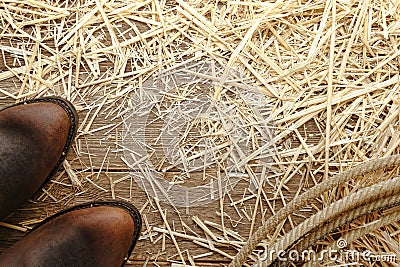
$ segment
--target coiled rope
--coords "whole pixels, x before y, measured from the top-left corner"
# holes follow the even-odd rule
[[[306,205],[311,201],[315,199],[325,192],[334,188],[342,184],[363,174],[380,169],[392,167],[400,165],[400,154],[395,155],[383,158],[371,160],[360,164],[355,167],[350,169],[324,181],[296,197],[284,207],[275,214],[265,221],[263,225],[259,227],[257,231],[251,236],[243,247],[239,251],[228,267],[241,267],[246,260],[259,243],[275,230],[278,225],[296,211]],[[373,187],[377,190],[385,190],[383,187]],[[377,191],[376,196],[381,197],[386,196],[378,193]],[[365,194],[366,191],[360,190],[360,192],[364,192],[363,196],[367,197]],[[397,189],[393,191],[393,194],[397,193]]]
[[[383,205],[387,205],[386,201],[378,201],[381,200],[387,200],[383,197],[388,197],[398,194],[392,201],[396,203],[400,201],[400,178],[395,178],[363,189],[335,202],[309,218],[300,224],[272,246],[272,250],[276,251],[285,250],[298,240],[299,240],[308,233],[320,227],[325,223],[343,214],[347,214],[344,217],[351,219],[347,213],[357,207],[373,202],[375,206],[371,205],[367,213],[377,209]],[[263,266],[267,266],[278,257],[275,253],[272,258],[263,262]],[[356,212],[353,216],[359,216]]]
[[[357,229],[351,231],[345,234],[342,238],[347,241],[348,244],[350,244],[362,237],[368,233],[372,232],[385,226],[399,221],[400,219],[400,211],[396,211],[394,212],[389,214],[383,215],[383,216],[379,218],[379,220],[373,223]],[[320,261],[319,258],[317,262],[309,261],[305,264],[304,263],[303,267],[308,267],[315,266]],[[332,249],[338,249],[337,243],[335,242],[330,245],[331,250]],[[327,257],[325,254],[324,261],[325,259],[326,261]]]
[[[310,236],[313,236],[313,242],[304,244],[304,242],[301,247],[295,246],[297,251],[302,251],[312,245],[315,241],[319,240],[335,229],[348,223],[362,216],[381,209],[387,209],[400,204],[400,196],[398,195],[388,197],[379,199],[373,202],[369,202],[350,211],[346,211],[346,216],[339,216],[329,223],[320,228],[319,226],[310,231],[306,231],[304,226],[292,230],[294,234],[290,235],[290,237],[285,236],[279,242],[275,243],[273,247],[274,251],[290,249],[294,247],[295,242],[299,241],[301,242],[305,240],[309,242],[308,235],[305,237],[306,234],[310,233]],[[269,261],[261,262],[259,266],[267,266],[275,263],[276,257],[274,257]],[[310,217],[310,223],[314,223],[311,221],[316,221],[319,219]],[[328,221],[328,218],[323,218],[323,221]],[[400,182],[400,179],[395,179],[399,182]],[[343,210],[347,209],[345,206]],[[348,241],[347,239],[344,240]]]

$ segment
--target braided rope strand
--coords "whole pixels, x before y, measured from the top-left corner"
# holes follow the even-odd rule
[[[285,250],[311,231],[318,228],[323,224],[357,207],[380,199],[386,196],[387,197],[400,193],[400,178],[394,178],[355,192],[344,198],[335,202],[309,218],[293,229],[277,242],[270,247],[274,251],[278,251]],[[276,259],[278,255],[274,254],[273,258],[263,262],[266,266]],[[342,217],[348,217],[348,213],[346,215]],[[400,200],[399,195],[396,199]]]
[[[342,238],[347,241],[348,244],[350,244],[369,233],[388,225],[396,222],[400,221],[400,211],[395,211],[395,212],[385,215],[382,216],[379,220],[372,224],[369,224],[363,227],[358,228],[349,232],[345,234]],[[319,263],[319,259],[318,258],[318,262],[315,262],[309,261],[302,266],[304,267],[309,267],[314,266]],[[338,249],[337,244],[336,242],[333,242],[330,246],[331,249]],[[324,260],[328,259],[327,258],[325,254]]]
[[[228,267],[241,267],[247,258],[258,244],[274,229],[284,220],[295,211],[304,206],[312,200],[318,197],[323,193],[343,183],[360,175],[376,170],[396,166],[400,164],[400,154],[395,155],[362,163],[351,169],[334,176],[330,179],[326,180],[303,193],[295,198],[275,214],[265,221],[263,225],[259,227],[257,231],[251,236],[243,247],[239,251]]]
[[[337,219],[326,224],[312,232],[299,241],[295,246],[296,250],[301,251],[309,247],[336,229],[345,225],[358,218],[375,211],[379,209],[386,209],[400,204],[400,197],[396,195],[387,198],[381,199],[376,202],[369,203],[358,208],[354,209],[348,213],[348,216],[341,216],[337,218]]]
[[[393,196],[379,199],[373,202],[367,203],[350,211],[346,212],[346,216],[339,216],[334,220],[326,224],[322,227],[318,227],[314,229],[308,235],[304,236],[298,238],[299,244],[294,245],[294,243],[288,246],[287,250],[295,249],[297,251],[303,251],[335,229],[353,221],[358,218],[362,216],[381,209],[387,209],[395,206],[400,205],[400,196],[395,195]],[[279,266],[283,266],[289,262],[284,262],[283,265],[279,262]],[[270,266],[277,261],[276,260],[270,265]],[[311,238],[312,242],[309,242]]]

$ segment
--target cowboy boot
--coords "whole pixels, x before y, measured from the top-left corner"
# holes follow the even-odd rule
[[[139,237],[141,226],[141,217],[136,208],[126,203],[110,201],[112,202],[96,202],[80,205],[52,216],[44,221],[28,235],[0,255],[0,266],[15,267],[25,266],[34,267],[92,267],[115,267],[124,265],[132,251]]]
[[[76,111],[69,101],[59,98],[40,98],[16,104],[5,108],[0,111],[0,219],[3,218],[26,202],[43,184],[55,174],[65,158],[75,135],[78,119]]]

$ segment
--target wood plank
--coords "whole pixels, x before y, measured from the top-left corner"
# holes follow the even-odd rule
[[[4,222],[24,227],[32,227],[31,221],[39,221],[61,210],[74,205],[90,201],[111,199],[110,184],[110,176],[114,181],[129,175],[129,172],[104,172],[95,180],[96,184],[108,190],[108,192],[103,191],[87,181],[83,184],[84,192],[62,184],[70,184],[65,174],[61,174],[43,188],[49,193],[37,192],[32,201],[26,204],[7,218]],[[204,211],[205,206],[195,207],[189,209],[181,208],[173,209],[168,203],[161,203],[162,209],[167,211],[167,218],[170,224],[174,226],[175,231],[181,233],[186,232],[191,235],[187,228],[182,227],[182,222],[189,226],[200,238],[206,239],[203,231],[193,221],[193,216],[197,216],[203,221],[209,221],[221,225],[221,217],[217,214],[219,210],[219,201],[214,201],[206,206],[208,212]],[[241,200],[246,195],[250,196],[246,191],[246,183],[241,182],[230,193],[232,201],[227,196],[224,201],[225,212],[231,216],[232,222],[230,222],[228,217],[225,217],[225,227],[241,235],[244,241],[248,236],[251,222],[244,214],[245,210],[251,216],[250,208],[254,207],[255,198],[250,199],[243,203],[236,205],[239,215],[230,203]],[[115,188],[115,195],[117,199],[127,199],[139,209],[144,208],[141,216],[146,216],[149,225],[152,229],[153,241],[163,234],[154,230],[154,226],[162,229],[163,221],[155,206],[154,201],[147,205],[148,198],[145,192],[134,183],[130,193],[130,179],[117,184]],[[165,250],[163,251],[162,239],[155,243],[151,242],[149,238],[143,235],[148,233],[146,225],[143,225],[142,236],[132,255],[131,260],[152,260],[156,258],[162,262],[171,259],[177,252],[173,242],[167,237],[165,243]],[[5,249],[23,237],[25,233],[3,227],[0,227],[0,251]],[[187,239],[176,237],[181,251],[189,250],[191,257],[211,251],[200,246]],[[298,188],[299,176],[287,184],[290,188],[287,195],[293,195]],[[220,254],[215,253],[202,259],[208,261],[220,261],[224,259]],[[269,200],[275,211],[282,207],[282,202],[277,198],[276,200]],[[230,246],[225,247],[217,246],[216,247],[231,255],[235,254],[235,250]],[[264,189],[268,197],[273,197],[273,188],[267,184]],[[272,212],[268,210],[266,201],[262,199],[262,204],[265,211],[264,217],[268,217]],[[258,211],[255,224],[256,228],[261,225],[261,215]],[[304,218],[294,216],[292,219],[295,224],[301,222]],[[209,227],[217,236],[222,234],[219,230]],[[286,229],[291,229],[290,223],[286,223]],[[175,175],[171,171],[168,175]],[[303,216],[311,213],[307,212]],[[289,196],[286,201],[290,200]]]
[[[191,267],[191,265],[185,265],[164,261],[159,261],[155,262],[150,260],[132,260],[134,261],[130,261],[124,266],[137,267],[149,266],[164,267]],[[221,267],[229,265],[229,261],[213,261],[215,262],[209,261],[202,261],[196,260],[196,266],[207,267]]]
[[[110,178],[114,181],[130,175],[128,165],[121,159],[124,155],[120,146],[122,137],[123,128],[121,123],[122,119],[114,114],[110,115],[110,105],[104,105],[94,117],[95,108],[90,112],[85,107],[84,101],[88,103],[101,103],[103,95],[101,91],[82,99],[75,99],[81,123],[81,129],[67,159],[83,184],[83,190],[70,187],[71,183],[65,173],[61,173],[48,185],[44,189],[52,196],[42,197],[46,195],[39,191],[31,201],[4,221],[13,225],[26,226],[26,222],[37,222],[61,210],[71,206],[89,201],[111,199]],[[249,182],[244,180],[237,185],[230,193],[231,199],[224,197],[224,212],[230,216],[224,216],[224,226],[228,229],[238,233],[245,240],[249,237],[252,220],[252,213],[256,200],[248,190]],[[203,230],[192,220],[193,216],[197,216],[202,221],[209,221],[217,224],[221,224],[220,208],[218,200],[204,207],[182,208],[173,209],[171,205],[165,203],[161,203],[162,210],[166,210],[168,222],[174,227],[175,232],[195,235],[182,226],[182,221],[203,241],[206,237]],[[154,243],[146,236],[139,241],[131,257],[131,266],[141,266],[148,260],[149,264],[155,261],[162,266],[169,266],[174,259],[178,260],[176,248],[169,235],[166,235],[164,246],[161,239]],[[261,201],[262,208],[265,212],[262,216],[259,208],[253,224],[254,230],[262,224],[262,220],[278,210],[284,205],[280,196],[275,196],[276,189],[280,182],[272,178],[264,188],[268,201],[262,196]],[[139,208],[143,207],[149,199],[145,192],[134,183],[130,192],[131,178],[115,185],[115,196],[119,199],[127,199]],[[163,221],[153,200],[149,202],[142,214],[148,219],[153,241],[164,234],[153,230],[157,228],[163,228]],[[14,103],[13,99],[1,92],[17,93],[23,82],[15,78],[11,78],[0,82],[0,109]],[[300,172],[285,184],[285,204],[299,191],[314,183],[312,181],[302,180]],[[0,252],[21,239],[24,233],[6,228],[0,226]],[[210,250],[199,245],[190,240],[178,236],[176,239],[181,251],[188,251],[192,257],[210,252]],[[308,144],[317,144],[322,141],[318,127],[311,121],[300,134],[306,139]],[[195,261],[202,266],[220,266],[228,263],[227,258],[215,251],[210,255]],[[146,130],[146,140],[153,140],[159,136],[162,125],[162,121],[155,121]],[[286,231],[303,220],[312,212],[305,212],[297,216],[292,216],[292,221],[285,224]],[[285,149],[298,148],[302,142],[293,134],[288,137],[288,141],[285,145]],[[216,248],[232,256],[237,252],[233,246],[226,246],[216,245]],[[194,173],[193,178],[185,183],[195,185],[202,180],[202,173]],[[176,167],[165,173],[165,179],[171,180],[173,176],[180,175]],[[165,156],[162,146],[158,146],[156,152],[158,158]],[[62,88],[50,88],[57,94],[62,93]],[[210,227],[215,235],[222,235],[221,231]],[[13,59],[6,56],[7,64],[13,64]],[[144,225],[142,234],[147,234],[148,229]],[[107,128],[110,124],[119,126],[114,129]],[[242,197],[250,197],[241,204]],[[83,129],[88,129],[89,133],[84,133]],[[116,101],[113,105],[117,106],[120,102]],[[28,223],[28,228],[34,225]],[[92,125],[87,128],[89,121]],[[231,203],[237,203],[234,207]]]
[[[26,205],[7,219],[7,223],[19,225],[25,221],[42,219],[63,209],[79,203],[101,199],[110,199],[112,195],[110,189],[110,176],[114,181],[129,175],[128,167],[121,159],[124,155],[117,143],[121,141],[122,131],[120,126],[110,132],[106,129],[83,135],[78,136],[67,159],[83,184],[83,191],[77,190],[58,184],[50,185],[44,188],[58,201],[54,201],[49,196],[44,200],[36,201],[44,192],[40,192],[33,198],[35,201]],[[226,213],[231,215],[233,220],[238,220],[242,217],[241,222],[234,226],[226,217],[226,227],[240,234],[244,241],[248,236],[251,223],[244,213],[245,211],[251,218],[251,210],[257,198],[252,198],[242,204],[237,205],[238,212],[231,206],[232,202],[239,201],[245,196],[250,196],[247,188],[249,183],[245,182],[236,186],[234,191],[230,192],[232,200],[225,198],[224,207]],[[218,200],[207,206],[207,213],[204,212],[204,207],[190,208],[188,214],[185,208],[178,208],[179,216],[170,205],[162,203],[162,208],[167,210],[167,217],[170,223],[175,225],[179,232],[188,230],[182,228],[179,217],[200,236],[205,239],[204,234],[192,220],[191,216],[198,216],[202,221],[206,220],[220,224],[222,218],[216,213],[220,210]],[[148,239],[139,241],[131,259],[138,262],[132,264],[140,264],[148,260],[166,261],[177,253],[176,249],[171,239],[167,237],[164,249],[161,240],[154,244]],[[5,228],[0,227],[0,252],[22,238],[23,233]],[[312,180],[300,182],[300,175],[295,175],[295,177],[287,183],[285,191],[285,202],[289,202],[303,184],[312,184]],[[177,241],[182,251],[189,251],[192,256],[210,252],[210,250],[200,246],[189,240],[177,237]],[[153,203],[153,207],[145,209],[144,214],[148,220],[150,227],[162,227],[163,222]],[[149,200],[143,190],[137,187],[134,182],[130,201],[139,208]],[[102,108],[93,121],[92,129],[102,128],[109,123],[108,111]],[[125,198],[129,198],[130,179],[115,186],[115,196]],[[316,126],[311,124],[307,130],[307,134],[315,134],[307,138],[308,143],[317,143],[321,140]],[[0,88],[18,90],[19,81],[12,79],[0,83]],[[148,132],[147,138],[152,139],[156,138],[159,133],[153,130],[161,129],[161,125],[153,124]],[[227,259],[214,251],[212,255],[204,258],[217,263]],[[284,205],[280,198],[269,201],[275,212]],[[294,137],[289,142],[289,148],[295,148],[299,146],[301,141]],[[66,184],[71,183],[65,173],[54,180]],[[231,247],[217,247],[230,255],[235,255],[236,250]],[[170,179],[175,175],[180,175],[175,168],[165,174],[165,179]],[[0,101],[0,108],[4,107],[15,102],[9,98]],[[275,188],[268,185],[266,191],[269,198],[273,198]],[[261,216],[259,211],[254,224],[254,229],[261,225]],[[305,217],[296,216],[292,217],[294,225],[301,222]],[[80,110],[79,115],[81,119],[86,117],[88,110]],[[267,211],[268,204],[265,199],[260,202]],[[197,173],[194,180],[200,181],[203,174]],[[152,231],[155,235],[154,240],[163,234]],[[264,219],[271,215],[271,211],[264,213]],[[112,122],[117,124],[122,120],[118,117]],[[159,147],[157,152],[161,155],[163,154],[162,147]],[[284,226],[287,230],[292,227],[288,223]],[[272,180],[273,185],[277,186],[277,181]],[[222,234],[217,229],[215,234]],[[308,216],[307,212],[301,216]],[[143,231],[148,230],[144,226]],[[101,187],[108,191],[103,191]],[[87,180],[91,180],[93,184]],[[212,267],[214,263],[210,263]]]
[[[98,170],[102,167],[113,171],[126,170],[129,168],[121,158],[125,156],[123,152],[122,143],[122,137],[124,129],[122,122],[122,117],[114,116],[109,116],[109,106],[105,106],[99,111],[90,127],[94,132],[85,135],[82,131],[78,131],[78,136],[72,147],[68,159],[73,169],[80,170],[85,170],[89,169]],[[309,146],[316,146],[324,142],[319,129],[314,121],[310,121],[304,125],[303,130],[299,129],[299,133]],[[157,121],[147,126],[146,131],[146,136],[141,138],[147,138],[149,144],[155,140],[160,135],[163,124],[161,121]],[[16,79],[10,79],[0,83],[0,88],[9,92],[17,91],[21,82]],[[89,114],[87,109],[82,110],[78,101],[76,105],[79,112],[80,124],[81,129],[85,128],[82,123],[92,119],[93,111]],[[288,142],[285,145],[285,149],[296,149],[302,144],[294,132],[287,138]],[[0,109],[16,102],[7,96],[6,98],[0,101]],[[165,153],[161,145],[155,145],[157,158],[163,157]],[[94,101],[98,96],[92,98],[86,101]],[[115,125],[115,128],[106,128],[110,125]],[[172,171],[178,171],[175,167]],[[103,129],[97,131],[96,129]],[[90,118],[85,120],[86,117]]]
[[[137,267],[149,266],[164,267],[191,267],[191,265],[185,265],[173,263],[165,261],[159,261],[155,262],[150,260],[135,260],[133,261],[129,261],[126,265],[126,266]],[[221,267],[229,265],[229,261],[214,261],[216,262],[208,261],[202,261],[196,260],[196,266],[207,267]]]

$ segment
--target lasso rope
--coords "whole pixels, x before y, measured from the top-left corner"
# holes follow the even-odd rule
[[[303,193],[295,198],[275,214],[265,221],[265,223],[251,236],[243,247],[239,251],[228,267],[241,267],[248,257],[259,243],[275,230],[278,225],[296,211],[318,197],[323,193],[349,180],[361,175],[372,171],[395,166],[400,165],[400,155],[394,155],[385,158],[377,159],[362,163],[355,167],[326,180]]]
[[[372,224],[367,225],[363,227],[358,228],[349,232],[345,234],[342,238],[347,241],[348,244],[350,244],[368,233],[372,232],[385,226],[399,221],[400,219],[400,211],[395,211],[395,212],[388,214],[384,215],[377,221]],[[315,262],[309,261],[302,266],[304,267],[308,267],[315,266],[320,261],[318,258],[318,262]],[[330,245],[330,248],[334,250],[339,248],[338,247],[336,242],[335,242]],[[324,258],[326,261],[327,257],[325,254]]]
[[[328,223],[321,227],[317,227],[306,233],[310,233],[309,235],[305,236],[304,232],[306,232],[303,227],[293,229],[292,231],[296,232],[297,236],[292,236],[291,240],[285,235],[279,242],[275,243],[272,249],[275,251],[292,249],[295,242],[300,241],[301,245],[296,245],[296,251],[302,251],[315,242],[309,243],[310,239],[309,240],[310,235],[313,241],[317,241],[326,236],[330,232],[345,224],[355,220],[355,219],[372,212],[381,209],[386,209],[400,204],[400,196],[397,195],[387,197],[378,199],[372,202],[366,202],[366,204],[357,207],[350,211],[346,211],[346,216],[338,216],[332,221]],[[270,261],[261,263],[265,266],[269,264],[273,263],[273,261]],[[324,221],[328,221],[328,218],[324,218],[323,217]],[[276,256],[271,259],[276,260]],[[319,219],[315,218],[315,222]],[[397,181],[397,183],[400,179],[400,177]]]
[[[285,250],[310,232],[321,227],[325,223],[330,221],[342,214],[347,214],[340,217],[349,217],[348,212],[358,207],[378,200],[377,205],[387,205],[386,201],[378,201],[385,197],[389,197],[400,193],[400,178],[395,178],[360,190],[342,199],[335,202],[309,218],[300,224],[288,233],[281,239],[273,245],[271,246],[271,250],[276,251]],[[262,262],[263,266],[267,266],[273,262],[278,256],[275,252],[272,258],[268,258],[267,260]],[[394,200],[395,204],[400,201],[400,196],[396,196]],[[369,211],[376,210],[376,206],[372,206]],[[358,214],[354,214],[356,217]]]
[[[334,230],[347,224],[356,219],[379,209],[386,209],[396,205],[400,205],[400,197],[396,195],[387,198],[381,199],[375,202],[369,203],[359,207],[351,211],[345,216],[341,216],[331,222],[324,225],[303,238],[294,246],[298,251],[302,251],[309,247],[317,241],[321,239]]]

